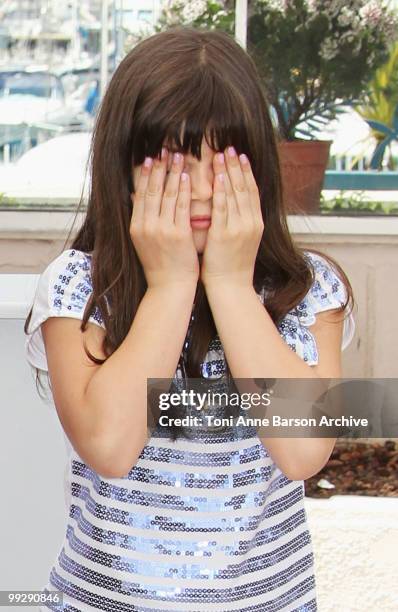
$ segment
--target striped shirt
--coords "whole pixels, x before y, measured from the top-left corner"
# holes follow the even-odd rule
[[[40,610],[87,612],[98,610],[117,612],[210,612],[214,611],[265,612],[311,612],[317,610],[313,551],[304,503],[304,482],[290,480],[273,461],[253,428],[228,428],[220,432],[202,430],[200,434],[171,440],[166,429],[158,424],[129,474],[121,478],[106,478],[99,475],[80,458],[65,435],[68,457],[65,485],[66,501],[69,513],[62,547],[42,589],[47,594],[57,590],[63,593],[63,604],[47,602]],[[92,289],[90,274],[91,255],[69,248],[51,262],[39,278],[26,343],[27,360],[34,366],[46,371],[47,365],[40,324],[50,316],[83,317],[85,305]],[[317,255],[305,252],[314,267],[315,281],[302,302],[289,313],[278,327],[280,334],[294,351],[311,366],[319,362],[315,339],[308,328],[315,320],[316,313],[340,306],[345,300],[345,288],[326,260]],[[221,343],[217,336],[210,344],[202,369],[203,378],[224,379],[225,361]],[[348,345],[354,335],[355,323],[351,314],[344,322],[342,350]],[[104,326],[99,311],[95,311],[88,321]],[[179,367],[174,380],[182,379]]]

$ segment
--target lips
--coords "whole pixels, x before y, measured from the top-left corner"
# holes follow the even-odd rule
[[[210,216],[206,216],[202,215],[204,216],[195,216],[191,217],[190,222],[192,228],[197,229],[207,229],[210,227],[211,223],[211,218]]]

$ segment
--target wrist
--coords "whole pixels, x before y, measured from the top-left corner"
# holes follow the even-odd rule
[[[218,277],[211,279],[206,279],[202,280],[206,293],[229,293],[233,294],[239,292],[249,293],[255,291],[254,288],[253,283],[239,279],[234,279],[222,277]]]
[[[163,284],[156,284],[148,285],[147,290],[151,294],[172,295],[190,295],[194,296],[196,292],[197,286],[197,282],[196,278],[191,280],[177,281],[173,281]]]

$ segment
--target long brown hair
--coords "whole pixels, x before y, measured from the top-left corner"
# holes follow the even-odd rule
[[[263,219],[265,226],[255,264],[253,286],[258,293],[263,288],[271,291],[264,304],[275,325],[302,300],[311,287],[314,277],[301,248],[295,245],[289,232],[283,201],[276,133],[272,124],[267,99],[254,62],[230,34],[217,30],[207,31],[185,26],[176,26],[142,40],[128,53],[115,71],[101,105],[94,130],[90,153],[92,178],[85,221],[69,247],[92,254],[92,292],[85,309],[81,327],[84,332],[90,314],[98,307],[103,317],[106,333],[103,346],[106,356],[111,355],[126,337],[147,287],[144,273],[130,236],[129,229],[132,212],[131,193],[135,192],[132,169],[148,156],[159,158],[163,142],[175,144],[180,151],[200,159],[203,136],[213,150],[222,151],[229,145],[248,156],[259,189]],[[211,340],[217,332],[203,285],[199,280],[195,299],[194,316],[186,365],[187,376],[198,378]],[[329,256],[312,249],[329,260],[346,286],[348,296],[343,311],[353,297],[350,282],[338,263]],[[92,355],[85,349],[91,360],[98,364],[105,362]],[[112,306],[110,315],[105,304],[105,295]],[[25,334],[31,317],[30,312],[25,324]],[[184,124],[184,133],[181,141],[181,128]]]

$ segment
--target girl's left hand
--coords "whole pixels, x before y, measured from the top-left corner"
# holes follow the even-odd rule
[[[228,147],[224,153],[224,161],[220,161],[219,153],[213,157],[214,176],[213,201],[211,225],[209,229],[201,266],[201,279],[205,287],[215,283],[233,285],[241,287],[253,287],[253,278],[255,262],[264,227],[258,188],[251,169],[249,160],[243,156],[238,156],[232,147]],[[224,181],[220,180],[220,175],[224,176]],[[233,155],[229,154],[232,148]]]

